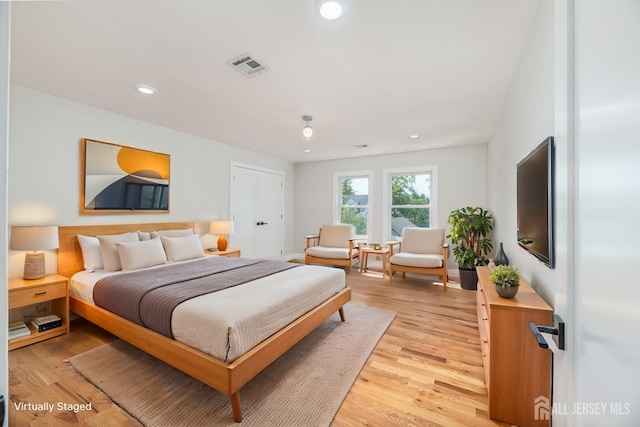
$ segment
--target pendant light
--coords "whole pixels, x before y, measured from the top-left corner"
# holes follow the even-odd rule
[[[307,115],[306,115],[301,118],[306,122],[306,124],[302,131],[302,133],[304,140],[310,140],[313,134],[313,130],[311,126],[310,128],[309,122],[312,121],[312,117]]]

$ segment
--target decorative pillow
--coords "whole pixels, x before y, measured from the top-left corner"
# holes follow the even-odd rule
[[[116,235],[97,236],[100,243],[100,247],[104,269],[108,271],[117,271],[122,269],[118,252],[116,247],[116,243],[138,242],[139,238],[137,232],[130,232]]]
[[[91,236],[77,235],[77,238],[80,245],[82,254],[84,267],[86,271],[92,272],[98,269],[103,269],[103,264],[99,240],[97,237]]]
[[[186,260],[204,257],[205,255],[201,244],[199,235],[189,235],[191,236],[175,237],[160,236],[160,238],[164,247],[168,261],[173,262]]]
[[[189,228],[189,229],[164,230],[156,231],[151,232],[150,235],[151,238],[155,238],[159,236],[174,237],[181,237],[191,235],[193,235],[193,229]]]
[[[162,243],[159,238],[146,240],[136,242],[124,243],[116,242],[116,246],[120,259],[122,270],[134,270],[167,263],[167,258]]]
[[[148,232],[137,231],[138,236],[140,241],[144,241],[152,239],[151,238],[150,233]]]

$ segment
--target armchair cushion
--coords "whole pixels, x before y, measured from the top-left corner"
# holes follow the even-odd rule
[[[307,249],[306,252],[309,256],[331,259],[341,259],[346,260],[350,259],[349,254],[349,248],[339,248],[319,246],[314,246]]]
[[[444,241],[445,231],[443,228],[428,228],[404,227],[402,235],[401,253],[408,252],[418,254],[442,254]]]
[[[427,254],[420,254],[401,252],[402,253],[395,254],[389,259],[392,264],[410,267],[429,268],[438,268],[443,266],[443,255]]]
[[[323,246],[329,248],[349,248],[349,239],[354,238],[355,236],[355,228],[353,225],[343,224],[337,225],[326,225],[322,226],[320,233],[319,246]]]

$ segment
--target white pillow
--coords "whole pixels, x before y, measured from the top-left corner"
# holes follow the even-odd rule
[[[120,259],[122,270],[134,270],[167,263],[167,258],[162,243],[159,238],[141,241],[125,243],[117,242],[116,246]]]
[[[184,229],[166,230],[154,231],[149,234],[152,239],[160,236],[173,237],[180,237],[184,236],[193,235],[193,229],[189,228],[190,229]]]
[[[170,237],[162,236],[160,237],[166,253],[168,261],[173,262],[186,260],[204,257],[205,255],[201,244],[199,235],[189,235],[191,236],[175,237]]]
[[[116,247],[116,243],[136,242],[140,240],[136,231],[115,235],[97,236],[100,243],[100,247],[104,269],[108,271],[117,271],[122,269],[118,252]]]
[[[137,231],[138,235],[140,241],[151,240],[150,233],[148,232]]]
[[[103,269],[103,264],[99,240],[97,237],[91,236],[77,235],[77,238],[80,245],[82,254],[84,267],[86,271],[92,272],[98,269]]]

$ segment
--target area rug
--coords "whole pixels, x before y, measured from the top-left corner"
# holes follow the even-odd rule
[[[329,426],[356,378],[379,340],[395,317],[395,312],[349,304],[345,306],[346,322],[342,322],[336,313],[239,390],[244,418],[241,426]],[[146,426],[239,426],[233,421],[229,397],[120,340],[68,359],[74,369],[101,390],[126,412]]]

